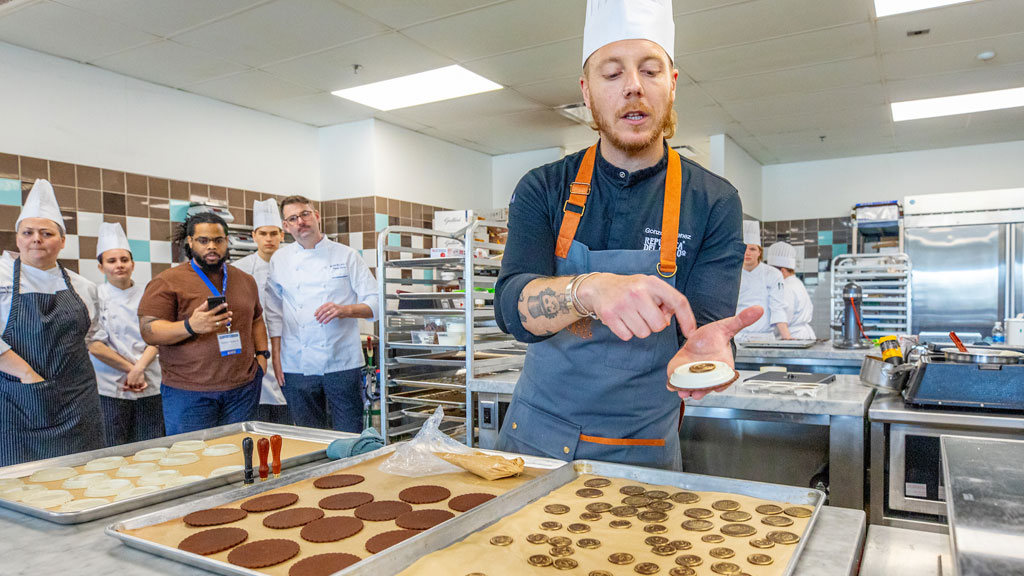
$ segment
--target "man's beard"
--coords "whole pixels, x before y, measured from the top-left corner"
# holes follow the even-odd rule
[[[222,271],[222,267],[227,258],[226,254],[213,264],[209,264],[204,258],[197,257],[194,259],[207,276],[208,275],[220,273]]]
[[[645,150],[654,145],[661,142],[672,122],[671,107],[659,118],[654,116],[653,110],[646,106],[640,106],[640,111],[646,114],[653,119],[656,129],[652,131],[650,136],[646,141],[638,140],[622,140],[614,130],[614,122],[623,116],[627,110],[636,110],[637,106],[630,106],[616,112],[607,125],[602,111],[596,108],[595,103],[591,103],[593,119],[602,137],[615,147],[629,154],[635,154]]]

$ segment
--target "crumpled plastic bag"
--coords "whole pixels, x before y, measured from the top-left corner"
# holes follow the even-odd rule
[[[456,441],[440,430],[439,426],[444,415],[442,407],[439,406],[412,440],[398,445],[393,455],[379,466],[379,470],[386,473],[409,477],[418,477],[461,472],[463,469],[440,458],[436,453],[473,454],[474,450]]]

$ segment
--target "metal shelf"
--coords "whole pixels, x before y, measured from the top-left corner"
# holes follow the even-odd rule
[[[908,256],[904,254],[846,254],[833,258],[831,294],[831,317],[838,322],[845,304],[842,299],[842,291],[845,284],[853,282],[860,286],[863,296],[860,311],[864,334],[870,338],[895,333],[909,333],[911,326],[911,310],[909,304],[911,293],[910,275],[911,263]]]

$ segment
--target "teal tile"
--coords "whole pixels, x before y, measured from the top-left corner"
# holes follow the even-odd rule
[[[401,239],[400,234],[393,233],[389,233],[387,243],[391,246],[401,246]]]
[[[849,253],[848,252],[848,245],[844,243],[845,244],[834,244],[832,247],[832,253],[833,257]]]
[[[821,246],[828,245],[833,243],[833,231],[818,231],[818,245]]]
[[[0,205],[17,206],[22,206],[22,184],[20,180],[8,179],[4,179],[0,178]]]
[[[170,201],[170,217],[172,222],[184,222],[187,216],[187,212],[190,203],[187,201],[172,199]]]
[[[137,262],[151,262],[150,249],[150,241],[129,239],[129,243],[131,250],[133,259]]]
[[[433,270],[425,270],[424,273],[424,279],[427,280],[433,280],[434,278],[433,274]]]
[[[379,232],[380,231],[387,227],[389,223],[389,219],[387,214],[382,214],[376,213],[374,221],[375,223],[375,231]]]

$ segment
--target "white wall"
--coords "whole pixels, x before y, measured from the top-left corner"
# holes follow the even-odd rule
[[[560,147],[549,148],[518,153],[500,155],[492,157],[492,207],[497,210],[507,207],[517,184],[526,173],[535,168],[561,159],[565,154],[565,150]]]
[[[373,141],[375,128],[373,119],[360,121],[322,128],[318,131],[320,180],[321,199],[328,200],[361,197],[374,195],[375,188],[374,153]]]
[[[764,220],[763,209],[762,166],[742,148],[726,135],[719,134],[710,136],[710,170],[715,173],[727,179],[738,191],[742,201],[744,214]]]
[[[818,161],[766,166],[763,170],[763,219],[767,221],[847,216],[855,203],[888,200],[902,200],[907,195],[970,191],[1024,187],[1024,140],[1013,142]]]
[[[161,177],[282,194],[300,193],[319,198],[317,134],[313,127],[127,77],[87,65],[0,43],[0,77],[3,81],[0,99],[4,127],[0,131],[0,151]]]

